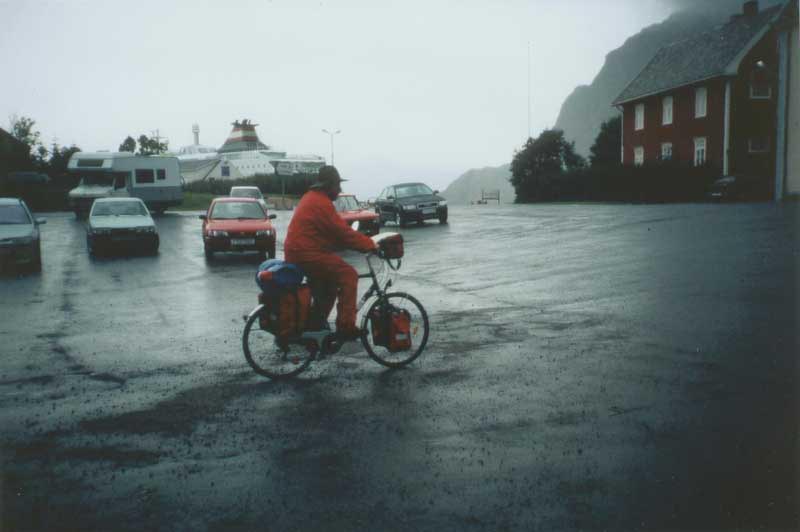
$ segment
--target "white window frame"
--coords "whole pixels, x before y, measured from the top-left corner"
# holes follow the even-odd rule
[[[661,144],[661,160],[672,160],[673,154],[673,144],[670,142],[666,142]]]
[[[762,137],[752,137],[748,139],[748,153],[768,153],[770,150],[770,140],[768,136],[764,136]],[[756,144],[754,148],[754,140],[763,140],[763,143],[760,147]]]
[[[695,118],[702,118],[707,116],[707,108],[708,92],[706,87],[697,87],[695,90]]]
[[[644,163],[644,146],[635,146],[634,149],[634,166],[642,166]]]
[[[671,125],[673,122],[673,109],[674,101],[673,96],[665,96],[662,100],[662,125]]]
[[[635,126],[634,128],[636,131],[643,130],[645,126],[645,107],[644,103],[638,103],[635,107]]]
[[[707,161],[707,153],[708,149],[707,144],[707,137],[694,137],[694,166],[696,167],[704,165]]]

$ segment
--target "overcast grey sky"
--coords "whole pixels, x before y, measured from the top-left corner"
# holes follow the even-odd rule
[[[506,164],[527,136],[527,43],[531,41],[532,133],[554,125],[561,104],[576,85],[590,83],[603,64],[605,55],[643,27],[666,19],[671,8],[662,0],[396,1],[315,1],[293,0],[210,2],[0,0],[0,73],[0,123],[5,129],[12,114],[34,118],[45,143],[76,144],[84,150],[115,150],[127,135],[138,136],[158,129],[174,149],[192,143],[192,123],[200,124],[200,143],[219,147],[225,140],[235,119],[250,118],[264,143],[294,153],[316,153],[330,158],[329,139],[320,129],[341,129],[335,140],[335,163],[350,182],[347,189],[364,197],[375,196],[384,185],[403,180],[422,180],[441,190],[469,168]]]

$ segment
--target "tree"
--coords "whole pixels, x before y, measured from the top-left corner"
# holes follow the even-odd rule
[[[40,137],[40,133],[34,129],[35,125],[35,121],[28,117],[13,115],[10,118],[10,133],[18,140],[29,146],[32,152],[37,147],[41,145]]]
[[[600,131],[590,149],[591,154],[589,159],[592,167],[605,166],[617,166],[621,165],[621,117],[617,116],[602,123]]]
[[[168,142],[162,142],[155,138],[149,138],[145,135],[140,135],[138,140],[139,146],[139,155],[151,155],[161,153],[168,150]]]
[[[41,143],[39,131],[35,129],[36,122],[31,118],[22,116],[12,115],[10,118],[10,134],[18,140],[28,147],[29,152],[30,166],[38,170],[42,171],[46,170],[48,151],[46,147]]]
[[[119,152],[127,152],[134,153],[136,150],[136,141],[132,136],[127,136],[123,142],[119,147]]]
[[[556,198],[559,179],[565,174],[585,167],[585,160],[574,151],[574,142],[567,142],[562,131],[557,129],[544,130],[537,139],[529,138],[521,150],[516,151],[511,164],[511,184],[514,186],[518,202],[533,201]]]
[[[69,147],[60,147],[57,143],[53,143],[50,153],[50,158],[48,162],[49,169],[52,176],[58,176],[66,173],[69,160],[73,154],[82,151],[79,147],[73,145]]]

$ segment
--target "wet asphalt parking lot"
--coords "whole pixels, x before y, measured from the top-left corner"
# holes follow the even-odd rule
[[[242,316],[255,305],[257,257],[223,256],[209,264],[204,259],[197,215],[170,213],[156,219],[162,242],[158,256],[87,257],[84,226],[67,213],[44,214],[42,274],[0,277],[2,319],[0,323],[0,530],[304,530],[640,530],[798,529],[798,458],[798,235],[800,204],[451,206],[450,223],[405,227],[406,255],[395,286],[423,301],[433,326],[427,351],[407,369],[392,372],[375,363],[354,343],[290,383],[272,383],[249,370],[241,350]],[[277,227],[282,239],[291,213],[278,211]]]

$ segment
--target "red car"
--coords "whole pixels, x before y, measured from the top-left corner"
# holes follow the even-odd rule
[[[202,231],[205,255],[210,260],[215,252],[227,252],[256,251],[268,258],[274,258],[276,247],[276,232],[270,220],[275,219],[276,215],[267,213],[259,201],[252,198],[230,197],[220,197],[213,200],[206,214],[199,216],[203,221]]]
[[[350,194],[340,194],[334,202],[335,207],[341,217],[349,224],[358,221],[359,225],[358,230],[368,236],[377,235],[379,231],[378,214],[371,210],[362,208],[354,195]]]

